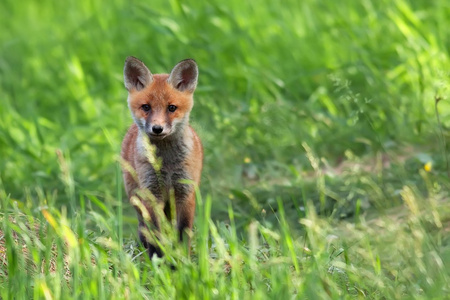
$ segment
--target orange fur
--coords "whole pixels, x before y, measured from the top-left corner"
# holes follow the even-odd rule
[[[123,170],[124,182],[127,195],[130,200],[140,190],[149,190],[162,206],[167,206],[171,195],[175,195],[175,206],[177,226],[182,240],[184,229],[192,229],[195,211],[195,189],[193,185],[183,183],[183,178],[192,181],[197,187],[200,183],[203,157],[203,150],[199,137],[189,124],[189,114],[193,106],[193,95],[197,82],[198,71],[195,62],[191,60],[185,60],[176,65],[170,74],[152,74],[142,62],[135,58],[131,57],[126,60],[124,71],[125,85],[128,90],[128,104],[135,123],[129,129],[123,140],[121,155],[124,161],[134,170],[135,174],[125,167]],[[136,206],[139,220],[140,238],[144,246],[148,248],[150,257],[154,254],[162,255],[161,251],[156,246],[149,243],[141,231],[148,228],[143,217],[144,213]],[[161,171],[156,168],[149,161],[144,145],[147,138],[156,150],[156,154],[162,161]],[[151,217],[151,222],[155,229],[159,228],[159,222],[150,201],[141,198],[141,202]]]

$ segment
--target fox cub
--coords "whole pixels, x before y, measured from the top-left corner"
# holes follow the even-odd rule
[[[189,115],[193,105],[193,94],[196,88],[198,76],[198,67],[194,60],[189,59],[179,62],[172,70],[170,74],[152,74],[143,62],[134,57],[128,57],[125,62],[124,71],[124,80],[125,86],[128,91],[128,105],[134,121],[124,138],[122,145],[121,155],[128,168],[123,167],[123,173],[126,192],[129,200],[134,196],[138,197],[139,203],[134,205],[137,211],[139,222],[139,238],[148,251],[150,258],[155,254],[162,257],[162,250],[154,243],[150,243],[145,234],[149,230],[146,221],[150,223],[151,230],[159,230],[159,222],[155,210],[155,205],[161,205],[166,216],[171,219],[170,212],[174,210],[180,242],[186,229],[192,229],[195,209],[195,189],[193,183],[198,186],[200,181],[203,157],[203,151],[201,142],[195,131],[189,124]],[[149,156],[149,146],[154,149],[154,153],[159,164],[155,164]],[[145,197],[145,191],[151,191],[150,197]],[[175,210],[170,209],[170,203],[175,203]],[[174,197],[174,201],[170,201],[170,197]]]

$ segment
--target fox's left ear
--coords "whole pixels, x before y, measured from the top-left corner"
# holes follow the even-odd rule
[[[168,83],[172,85],[176,89],[180,91],[187,91],[193,93],[197,85],[198,75],[198,69],[197,65],[195,61],[191,59],[187,59],[178,63],[173,69],[170,74],[168,80],[167,78]]]

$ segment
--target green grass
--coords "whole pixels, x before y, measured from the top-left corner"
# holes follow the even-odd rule
[[[295,298],[444,299],[450,292],[450,218],[448,177],[450,110],[448,97],[450,78],[449,39],[450,5],[446,0],[426,1],[312,1],[208,1],[129,2],[123,1],[5,1],[0,12],[0,229],[0,298],[68,298],[123,299],[147,298],[236,299]],[[191,120],[203,142],[205,153],[204,170],[194,229],[192,256],[172,240],[173,231],[167,233],[165,259],[149,261],[136,241],[136,215],[124,196],[118,161],[121,140],[132,120],[127,109],[122,71],[125,57],[131,55],[141,58],[154,73],[168,72],[181,59],[194,58],[199,65],[200,75]],[[426,163],[432,163],[432,169],[424,170]]]

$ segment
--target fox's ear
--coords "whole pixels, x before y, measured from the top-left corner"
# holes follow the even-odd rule
[[[180,62],[175,66],[171,72],[167,81],[176,89],[180,91],[187,91],[193,93],[197,85],[198,75],[198,69],[197,65],[195,61],[191,59],[187,59]]]
[[[124,84],[128,91],[134,89],[138,91],[141,90],[148,85],[153,81],[153,76],[150,71],[143,62],[138,59],[131,56],[126,58],[124,69]]]

